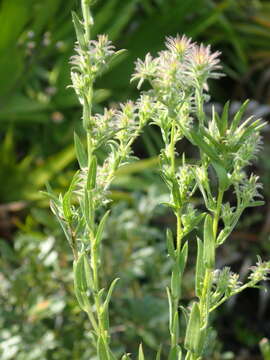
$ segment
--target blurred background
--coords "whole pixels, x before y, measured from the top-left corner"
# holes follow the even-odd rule
[[[0,356],[2,360],[35,360],[94,359],[94,352],[90,344],[88,321],[77,305],[73,294],[72,273],[72,256],[62,233],[41,193],[47,180],[58,193],[67,186],[77,166],[73,146],[73,130],[80,132],[81,109],[72,89],[66,87],[70,84],[69,57],[73,54],[74,34],[71,18],[71,10],[79,9],[79,2],[75,0],[1,0],[0,5],[0,245]],[[266,0],[99,0],[93,8],[95,23],[93,34],[107,33],[116,46],[129,50],[96,82],[95,111],[99,112],[104,106],[139,96],[135,86],[129,82],[135,60],[150,51],[153,55],[162,49],[165,36],[185,34],[222,52],[221,58],[226,77],[210,85],[211,101],[219,108],[230,98],[232,113],[237,110],[239,103],[247,98],[252,99],[247,113],[269,120],[270,113],[270,2]],[[167,209],[159,205],[168,195],[158,173],[158,156],[162,143],[160,135],[155,127],[149,126],[135,144],[134,151],[139,160],[118,172],[112,191],[112,215],[108,223],[104,245],[104,266],[101,270],[105,285],[117,276],[121,277],[111,307],[112,341],[116,353],[126,351],[135,354],[139,342],[144,342],[146,353],[151,356],[162,340],[166,349],[168,315],[165,288],[169,281],[170,265],[167,258],[164,237],[166,227],[174,228],[174,218]],[[252,289],[233,299],[213,317],[213,340],[208,359],[261,359],[258,343],[262,338],[270,336],[270,294],[261,289]],[[218,266],[228,265],[244,279],[259,253],[263,259],[270,259],[270,186],[270,158],[269,127],[264,130],[264,147],[255,166],[249,170],[260,175],[264,186],[265,206],[247,210],[234,233],[218,253]],[[185,278],[183,302],[186,306],[193,297],[193,267],[195,259],[195,235],[190,236],[192,255]],[[179,154],[184,150],[190,158],[194,152],[186,142],[179,143]]]

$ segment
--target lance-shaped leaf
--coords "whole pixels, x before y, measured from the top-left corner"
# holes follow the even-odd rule
[[[169,312],[169,326],[170,332],[172,335],[173,331],[172,328],[173,322],[172,304],[173,302],[171,293],[169,288],[167,287],[166,289],[168,298]]]
[[[201,133],[199,129],[195,130],[190,130],[191,139],[193,144],[198,146],[211,160],[218,162],[220,162],[220,160],[214,149],[203,139],[203,135]]]
[[[87,167],[87,155],[83,145],[78,135],[74,132],[74,140],[76,156],[79,163],[81,169]]]
[[[203,256],[204,262],[206,267],[211,269],[214,268],[215,262],[215,247],[216,249],[215,243],[215,239],[213,231],[213,223],[212,216],[208,214],[205,219],[204,226],[204,235],[203,252]]]
[[[182,202],[180,192],[179,186],[178,182],[174,179],[173,178],[172,185],[172,192],[173,198],[176,208],[181,208],[182,204]]]
[[[195,285],[196,291],[196,296],[199,297],[201,296],[202,292],[204,276],[205,272],[205,268],[203,256],[203,246],[202,242],[198,237],[197,239],[197,250],[196,269],[195,281],[196,287]]]
[[[232,134],[234,133],[238,126],[240,121],[241,121],[243,114],[245,111],[249,103],[249,102],[248,98],[241,106],[240,108],[235,115],[231,124],[230,130]]]
[[[220,121],[219,131],[221,136],[224,136],[226,133],[228,126],[229,109],[230,103],[231,102],[227,101],[224,107]]]
[[[144,360],[144,356],[143,347],[141,343],[139,347],[138,360]]]
[[[77,171],[74,175],[68,190],[64,196],[63,199],[63,211],[65,218],[68,222],[71,220],[72,216],[71,201],[72,193],[74,190],[79,178],[79,174]]]
[[[80,46],[84,51],[85,49],[86,51],[87,47],[84,36],[84,27],[80,20],[75,12],[72,12],[72,18],[75,29],[77,39]]]
[[[186,349],[191,351],[196,354],[198,354],[198,350],[200,343],[200,312],[199,307],[197,302],[194,302],[192,306],[192,307],[186,331],[185,341],[184,345]]]
[[[172,231],[168,228],[166,232],[167,248],[169,256],[173,259],[175,258],[175,250],[173,236]]]
[[[119,279],[120,278],[116,278],[111,284],[107,294],[106,298],[102,307],[101,314],[101,319],[103,323],[104,328],[107,330],[109,330],[109,317],[108,310],[109,304],[112,294],[113,291],[116,284]]]
[[[98,247],[101,241],[104,230],[105,225],[108,217],[110,213],[109,209],[104,215],[101,220],[98,226],[95,236],[95,245]]]
[[[188,249],[188,243],[186,242],[181,251],[177,256],[175,260],[175,263],[172,270],[171,285],[171,290],[173,298],[178,298],[178,300],[181,296],[181,286],[182,278],[187,259]]]
[[[230,184],[230,181],[226,170],[221,164],[216,162],[212,162],[212,164],[216,172],[219,182],[219,188],[224,191],[225,191],[229,188]]]
[[[87,189],[90,190],[94,189],[96,185],[97,166],[97,159],[95,155],[93,155],[90,165],[90,166],[87,177]]]
[[[85,252],[83,252],[75,263],[74,272],[75,272],[75,276],[74,280],[77,288],[82,292],[86,292],[92,288],[92,277],[90,265]]]

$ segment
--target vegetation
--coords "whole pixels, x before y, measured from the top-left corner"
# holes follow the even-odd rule
[[[135,58],[144,56],[146,49],[154,55],[162,48],[164,37],[180,32],[207,42],[222,50],[225,71],[230,77],[210,83],[212,99],[221,102],[228,98],[228,88],[236,101],[247,96],[257,99],[246,107],[246,111],[265,116],[269,111],[268,107],[259,103],[267,92],[267,85],[264,81],[269,48],[266,13],[270,11],[267,2],[255,2],[248,5],[229,1],[216,3],[204,0],[194,6],[194,2],[187,2],[182,6],[169,2],[131,1],[122,5],[120,1],[97,2],[93,9],[95,20],[91,38],[95,38],[97,33],[104,32],[118,45],[128,48],[102,70],[103,74],[95,82],[95,91],[86,101],[92,105],[93,123],[98,119],[105,127],[92,129],[98,134],[90,166],[100,172],[102,164],[111,163],[105,142],[112,137],[115,154],[113,169],[107,178],[110,192],[105,194],[96,187],[95,216],[97,223],[102,219],[103,209],[98,207],[109,200],[111,212],[107,219],[102,242],[102,260],[107,266],[99,266],[99,286],[108,290],[115,277],[121,278],[114,290],[110,308],[111,328],[111,347],[117,358],[126,351],[136,354],[138,344],[143,341],[145,357],[153,357],[161,342],[163,357],[173,346],[176,329],[171,327],[171,346],[168,341],[168,308],[164,290],[170,283],[170,271],[176,269],[177,246],[167,259],[165,253],[164,232],[169,226],[174,231],[168,235],[168,244],[177,239],[188,242],[189,246],[185,275],[181,280],[183,291],[174,300],[174,315],[178,300],[188,310],[195,299],[193,275],[196,252],[195,236],[203,238],[203,228],[218,211],[209,205],[209,198],[215,202],[219,181],[223,181],[224,169],[231,174],[238,172],[227,148],[216,147],[215,140],[219,133],[217,111],[223,118],[233,119],[238,105],[234,100],[223,114],[216,104],[214,120],[208,121],[212,109],[206,105],[200,116],[205,119],[200,125],[185,123],[185,128],[179,129],[179,120],[172,114],[166,130],[158,115],[174,107],[160,98],[167,85],[159,79],[161,55],[155,58],[146,57],[146,63],[138,62],[136,76],[140,82],[141,71],[147,62],[155,69],[150,78],[153,89],[148,91],[148,85],[143,85],[144,93],[137,103],[137,90],[127,84]],[[89,347],[91,328],[73,299],[73,288],[70,270],[72,258],[55,221],[47,212],[47,204],[38,190],[43,188],[47,180],[52,180],[57,191],[66,187],[72,177],[84,187],[84,178],[74,174],[73,162],[76,155],[71,144],[74,126],[76,130],[77,155],[84,146],[84,132],[79,123],[80,111],[71,89],[64,89],[70,83],[68,58],[72,51],[72,26],[70,20],[70,10],[76,6],[73,2],[54,1],[54,12],[50,4],[37,1],[22,5],[17,0],[11,3],[3,0],[0,16],[8,20],[3,24],[2,48],[5,54],[2,58],[1,71],[4,86],[1,91],[3,106],[1,112],[3,134],[1,169],[2,182],[1,229],[1,267],[2,271],[1,296],[1,356],[5,359],[62,359],[69,358],[88,359],[95,356],[95,348]],[[208,350],[211,358],[234,357],[226,348],[240,356],[241,347],[255,352],[260,339],[267,335],[267,322],[252,321],[251,312],[226,314],[226,307],[222,307],[216,315],[211,316],[219,330],[219,341],[211,341],[216,335],[214,330],[207,327],[209,342]],[[217,268],[230,263],[235,271],[241,267],[241,280],[247,276],[247,270],[255,260],[253,254],[260,253],[269,259],[267,240],[269,228],[263,217],[251,207],[230,236],[238,241],[225,243],[216,254]],[[192,184],[198,182],[197,168],[206,168],[211,192],[206,198],[200,196],[201,186],[193,190],[192,208],[181,198],[181,207],[176,203],[175,182],[180,183],[180,173],[170,171],[173,158],[168,149],[172,145],[171,132],[175,133],[175,168],[187,173]],[[241,206],[235,208],[232,186],[237,186],[236,180],[229,177],[230,187],[225,193],[223,209],[236,220],[242,212]],[[147,121],[143,133],[132,146],[136,155],[150,159],[135,161],[116,169],[125,160],[125,141],[133,142]],[[264,173],[262,178],[267,187],[268,156],[264,155],[257,168],[251,171]],[[72,194],[72,226],[82,208]],[[185,228],[194,216],[195,206],[199,212],[195,231],[185,232]],[[125,134],[119,124],[126,117],[132,122],[134,131]],[[220,218],[217,235],[229,230],[233,223]],[[182,314],[179,321],[180,343],[189,346],[184,339],[185,322]],[[238,297],[231,311],[239,306],[251,308],[246,297]],[[78,250],[88,256],[91,251],[83,240],[86,233],[80,238]],[[226,335],[221,319],[234,319],[230,334]],[[251,138],[254,146],[259,136],[251,123],[246,133],[255,132]],[[185,111],[194,116],[199,99],[208,100],[204,97],[195,97],[193,108]],[[192,144],[199,148],[201,159],[187,141],[177,141],[184,134]],[[155,172],[159,169],[158,156],[161,151],[163,183]],[[146,115],[157,125],[150,125],[142,111],[142,105],[154,112]],[[267,295],[261,292],[260,312],[266,308]],[[114,104],[116,100],[125,101],[127,96],[134,100],[118,108]],[[180,221],[182,233],[174,229],[173,213]],[[173,57],[173,43],[184,39],[168,40],[167,49]],[[205,143],[210,144],[215,153],[215,160],[206,150]],[[183,164],[176,154],[184,150],[187,156]],[[114,128],[105,132],[110,116],[114,121]],[[248,293],[257,304],[258,289]],[[102,114],[103,103],[115,109]],[[206,135],[209,124],[216,130],[209,132],[213,139]],[[87,202],[84,192],[74,194]],[[172,271],[174,282],[182,274]],[[18,9],[22,9],[20,22],[16,21]],[[262,352],[267,356],[267,345],[261,345]],[[213,281],[219,281],[221,273],[216,272]],[[97,48],[105,38],[91,44]],[[249,180],[251,172],[249,165],[245,179]],[[187,79],[181,85],[183,89],[189,87]],[[189,86],[199,92],[199,87],[194,84]],[[63,202],[67,204],[71,191]],[[171,101],[174,95],[170,87]],[[167,187],[172,194],[169,199]],[[200,131],[200,140],[195,134]],[[108,58],[112,49],[108,47]],[[171,316],[171,324],[176,322]]]

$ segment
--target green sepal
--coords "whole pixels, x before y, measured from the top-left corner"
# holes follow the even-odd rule
[[[84,32],[84,27],[76,13],[73,10],[72,13],[72,18],[76,34],[77,39],[79,44],[81,48],[81,49],[85,50],[87,49],[87,45],[85,41]]]
[[[97,346],[98,359],[101,360],[110,360],[110,356],[109,355],[104,341],[102,336],[99,336]]]
[[[76,156],[80,167],[82,169],[86,167],[87,167],[87,155],[83,145],[78,135],[74,132],[74,140]]]
[[[197,250],[196,269],[195,282],[196,296],[199,297],[201,296],[202,292],[204,278],[205,270],[203,255],[203,245],[202,241],[198,238],[197,239]]]
[[[97,167],[97,159],[95,155],[93,155],[91,161],[87,177],[87,189],[90,190],[94,189],[96,185]]]
[[[204,234],[203,253],[203,257],[206,268],[210,268],[210,269],[214,268],[215,262],[215,248],[216,248],[214,235],[213,230],[213,223],[212,216],[208,214],[205,219],[204,226]]]
[[[140,343],[138,355],[138,360],[144,360],[144,355],[142,343],[141,345]]]
[[[194,302],[192,306],[192,307],[187,327],[184,345],[187,350],[191,351],[197,355],[198,353],[200,342],[200,312],[199,307],[197,302]]]
[[[74,281],[79,291],[83,292],[87,292],[87,291],[92,289],[93,285],[91,270],[90,265],[85,252],[83,252],[75,263],[74,269],[75,275]]]
[[[175,250],[173,236],[171,229],[168,228],[166,232],[167,248],[169,256],[173,259],[175,259]]]
[[[103,216],[98,226],[95,236],[95,246],[99,246],[99,245],[101,241],[104,230],[105,225],[108,217],[110,213],[110,210],[108,210]]]
[[[230,184],[230,182],[226,169],[219,163],[213,161],[212,164],[216,172],[219,182],[219,189],[225,191],[229,188]]]

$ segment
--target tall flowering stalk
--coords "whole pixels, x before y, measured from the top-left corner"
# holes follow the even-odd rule
[[[231,272],[229,268],[215,270],[216,249],[229,237],[245,208],[263,204],[260,199],[258,177],[252,174],[248,176],[244,169],[253,160],[260,145],[260,129],[264,124],[251,118],[242,123],[242,118],[247,102],[244,103],[233,119],[229,122],[229,102],[225,106],[221,117],[213,109],[212,118],[208,119],[204,111],[204,105],[209,99],[207,82],[220,77],[219,53],[211,53],[210,47],[195,44],[185,37],[167,38],[166,47],[155,59],[149,53],[144,61],[138,60],[132,81],[137,80],[139,89],[145,80],[150,83],[151,89],[143,93],[136,103],[130,101],[120,105],[118,109],[105,109],[103,114],[92,114],[94,81],[119,54],[105,35],[101,35],[95,40],[91,39],[92,18],[90,8],[91,0],[81,0],[82,18],[73,12],[73,21],[77,37],[75,49],[76,55],[72,57],[72,85],[83,108],[82,117],[84,141],[76,133],[74,139],[76,153],[80,169],[74,176],[66,193],[57,197],[48,186],[47,196],[51,199],[51,207],[61,226],[73,252],[74,260],[74,290],[81,309],[87,313],[92,327],[92,341],[100,360],[113,360],[117,358],[112,352],[110,343],[109,304],[117,278],[108,286],[102,287],[101,271],[102,257],[101,248],[103,232],[109,212],[100,217],[102,210],[108,203],[108,190],[117,170],[128,161],[132,154],[131,145],[149,120],[160,128],[164,144],[160,156],[161,174],[169,190],[171,199],[166,205],[172,209],[176,219],[176,238],[168,228],[167,235],[168,254],[172,262],[171,284],[167,289],[169,305],[169,323],[170,343],[169,360],[195,360],[203,358],[207,347],[209,335],[209,315],[230,297],[266,278],[269,271],[269,263],[264,263],[259,259],[257,266],[253,267],[247,283],[240,283],[238,275]],[[187,309],[181,307],[183,275],[188,256],[188,244],[185,237],[203,222],[203,241],[197,237],[197,260],[195,272],[195,291],[197,299]],[[180,166],[176,147],[177,143],[184,137],[199,149],[200,159],[196,165],[187,164],[183,153]],[[199,212],[192,204],[192,196],[200,190],[205,204],[205,212]],[[187,325],[184,342],[180,343],[179,316],[185,317]],[[235,199],[233,204],[223,200],[228,189],[234,189]],[[101,147],[105,148],[107,156],[103,162],[98,161],[97,150]],[[144,360],[143,349],[140,345],[138,359]],[[124,354],[121,359],[128,359],[128,355]]]
[[[248,102],[244,103],[231,121],[229,121],[229,102],[225,105],[222,115],[218,115],[213,107],[212,118],[208,119],[204,110],[204,105],[210,98],[208,94],[208,80],[220,78],[219,52],[212,53],[209,46],[198,45],[184,37],[168,38],[166,42],[166,50],[159,53],[157,58],[146,55],[145,61],[138,60],[132,80],[139,80],[138,87],[147,79],[152,88],[143,95],[149,97],[153,111],[151,121],[160,128],[164,143],[164,148],[161,153],[161,174],[171,194],[171,200],[166,205],[172,209],[176,219],[176,236],[175,240],[171,231],[167,230],[167,243],[168,253],[172,261],[171,285],[167,290],[170,312],[170,321],[169,328],[171,339],[169,359],[197,360],[203,358],[206,351],[210,334],[209,319],[210,313],[232,296],[249,287],[253,287],[260,281],[266,278],[269,271],[269,262],[263,263],[260,259],[256,267],[252,267],[248,283],[242,284],[239,280],[239,275],[233,273],[227,268],[215,270],[216,249],[226,240],[233,230],[245,208],[263,204],[259,190],[261,186],[255,174],[247,175],[245,168],[255,157],[261,143],[260,130],[264,125],[261,121],[250,118],[242,123],[242,117]],[[186,235],[198,226],[203,221],[203,241],[197,237],[197,259],[195,273],[195,293],[197,298],[187,310],[181,306],[181,315],[179,312],[182,294],[181,289],[183,275],[188,255],[188,243],[185,239]],[[200,158],[196,165],[187,164],[183,153],[180,166],[175,144],[184,137],[199,150]],[[200,212],[192,206],[192,196],[199,190],[205,202],[205,212]],[[185,316],[187,324],[184,343],[179,345],[179,316]],[[223,200],[225,192],[233,189],[236,198],[233,204]]]
[[[90,10],[91,0],[81,0],[82,20],[76,13],[72,14],[77,37],[77,41],[75,47],[76,55],[71,58],[72,70],[71,75],[73,87],[83,108],[82,122],[86,141],[81,140],[77,134],[74,135],[75,149],[80,169],[74,176],[67,192],[57,198],[48,186],[48,194],[51,200],[51,208],[61,225],[73,252],[74,258],[74,287],[76,296],[81,309],[87,313],[92,326],[92,337],[99,359],[105,360],[114,359],[110,346],[109,321],[109,315],[108,311],[110,299],[115,285],[118,279],[114,280],[108,289],[101,286],[100,272],[101,258],[101,244],[104,228],[109,212],[98,218],[101,208],[108,203],[108,190],[116,171],[127,162],[131,155],[131,146],[147,120],[147,110],[142,99],[136,104],[131,101],[120,105],[119,109],[111,110],[105,109],[103,114],[92,114],[93,92],[93,86],[96,79],[120,52],[115,52],[114,47],[105,35],[100,35],[97,40],[91,40],[91,31],[93,20]],[[106,148],[107,156],[102,164],[97,160],[96,151],[102,146]]]

